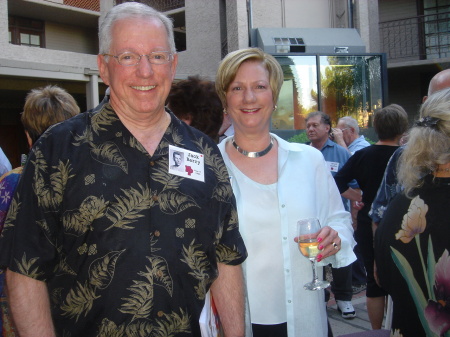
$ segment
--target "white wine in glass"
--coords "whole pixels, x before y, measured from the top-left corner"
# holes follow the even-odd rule
[[[297,224],[297,229],[298,243],[299,249],[303,256],[309,259],[311,262],[313,273],[313,281],[308,283],[304,285],[304,289],[309,290],[318,290],[327,288],[331,284],[326,281],[322,281],[318,280],[316,270],[316,258],[319,253],[317,237],[321,227],[318,219],[316,218],[300,219]]]

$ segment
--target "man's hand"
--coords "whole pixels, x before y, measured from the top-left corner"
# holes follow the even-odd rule
[[[341,129],[337,128],[333,128],[332,131],[333,136],[333,140],[338,144],[347,149],[348,149],[346,144],[343,138],[343,133]]]

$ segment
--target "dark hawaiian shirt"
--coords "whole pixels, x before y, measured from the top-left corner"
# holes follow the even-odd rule
[[[11,270],[47,283],[55,328],[59,336],[200,336],[198,320],[204,303],[205,294],[218,275],[217,263],[236,265],[244,261],[247,253],[238,229],[236,206],[226,168],[215,144],[205,135],[181,122],[171,114],[171,122],[152,157],[124,126],[107,103],[101,110],[82,114],[49,129],[34,146],[12,202],[0,242],[0,263]],[[169,144],[204,155],[204,182],[169,174]]]
[[[436,178],[429,175],[424,178],[423,186],[416,190],[412,199],[406,197],[403,193],[397,194],[389,204],[383,218],[378,226],[375,236],[375,253],[378,275],[381,285],[390,295],[393,301],[392,330],[391,336],[405,337],[414,336],[450,336],[450,330],[450,219],[450,178]]]

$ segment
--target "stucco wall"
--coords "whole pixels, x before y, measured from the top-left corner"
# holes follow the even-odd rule
[[[88,29],[80,27],[76,27],[49,22],[45,22],[45,34],[46,48],[55,50],[70,51],[79,53],[83,53],[95,55],[98,53],[98,38],[96,29]]]

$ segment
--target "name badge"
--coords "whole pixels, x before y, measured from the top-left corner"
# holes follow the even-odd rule
[[[193,179],[199,181],[204,182],[204,158],[203,154],[191,151],[181,148],[175,146],[169,145],[169,173],[190,179]]]
[[[327,163],[329,166],[330,171],[333,172],[338,172],[339,168],[339,162],[328,162],[327,160]]]

